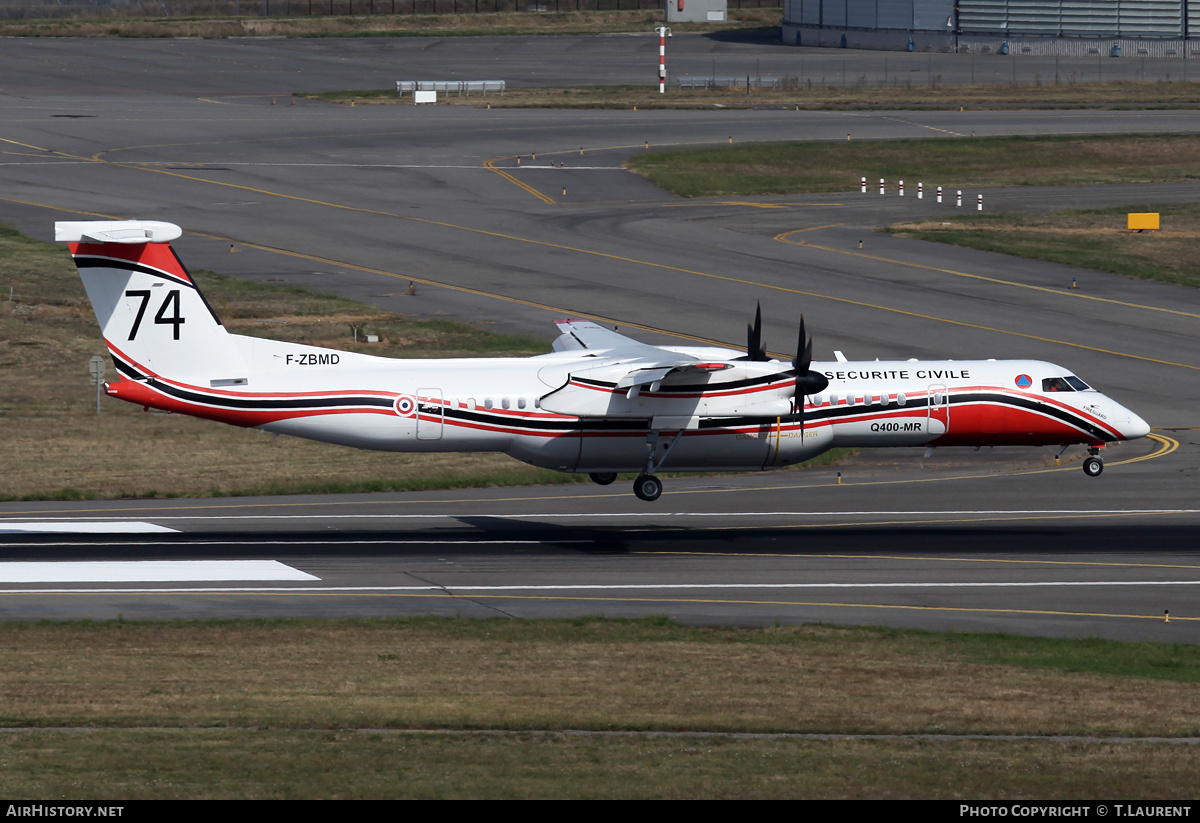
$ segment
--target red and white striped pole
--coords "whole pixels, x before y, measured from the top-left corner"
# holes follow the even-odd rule
[[[904,180],[899,180],[898,192],[900,197],[904,197]]]
[[[660,94],[664,94],[667,74],[665,64],[665,39],[670,33],[670,29],[664,26],[660,26],[655,28],[659,36],[659,88]]]
[[[936,202],[940,204],[943,202],[943,193],[942,186],[938,186],[936,193]]]
[[[982,212],[983,208],[983,195],[979,193],[977,203],[977,210]]]
[[[923,199],[923,182],[918,182],[917,197],[919,199]]]

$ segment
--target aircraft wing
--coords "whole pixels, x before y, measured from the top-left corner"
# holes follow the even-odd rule
[[[556,351],[581,350],[608,350],[619,356],[642,357],[657,359],[665,354],[661,349],[632,339],[591,321],[566,319],[555,321],[561,335],[555,342],[554,347]]]
[[[581,320],[563,320],[555,322],[562,334],[555,344],[555,350],[603,350],[607,356],[620,358],[620,362],[595,369],[586,369],[587,374],[614,384],[618,390],[657,384],[669,376],[691,375],[698,376],[730,368],[729,364],[722,362],[702,362],[692,355],[667,350],[634,340],[591,321]]]
[[[673,401],[655,400],[650,408],[635,400],[644,389],[655,393],[664,382],[673,383],[683,377],[706,383],[712,373],[732,368],[732,364],[723,361],[705,362],[692,355],[641,343],[590,321],[578,320],[563,320],[556,323],[562,334],[554,343],[557,351],[593,350],[603,353],[598,365],[590,367],[584,364],[571,370],[565,384],[541,397],[541,408],[551,411],[588,417],[643,417],[659,413],[659,408],[671,403],[687,405],[686,414],[694,414],[695,398]]]

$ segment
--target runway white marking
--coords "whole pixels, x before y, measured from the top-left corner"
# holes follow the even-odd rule
[[[264,560],[212,561],[84,561],[8,562],[0,563],[0,583],[32,583],[53,582],[58,583],[135,582],[242,581],[307,581],[321,579],[277,561]]]
[[[27,522],[17,521],[0,521],[0,534],[9,533],[179,533],[176,529],[140,521],[98,521],[79,519],[80,520]]]
[[[440,592],[447,595],[514,592],[576,591],[617,592],[637,590],[718,590],[779,589],[859,589],[1055,587],[1068,586],[1185,586],[1200,585],[1200,580],[1167,581],[1071,581],[1003,582],[847,583],[760,583],[690,584],[604,584],[453,586],[422,585],[418,586],[388,586],[205,587],[134,589],[130,588],[81,590],[90,593],[135,593],[158,594],[195,592],[222,593],[267,593],[284,592],[307,593],[417,593]],[[0,594],[63,593],[79,593],[81,589],[0,589]]]
[[[271,539],[260,541],[255,545],[286,546],[327,546],[335,541],[339,546],[356,545],[377,545],[394,546],[416,543],[422,545],[434,543],[439,546],[462,545],[530,545],[534,546],[574,544],[594,544],[594,540],[549,539],[545,540],[439,540],[435,541],[421,540],[417,541],[392,539],[380,540],[335,539],[331,538],[323,540],[301,540]],[[247,541],[240,539],[225,540],[190,540],[185,543],[140,540],[135,544],[140,547],[165,545],[179,547],[212,546],[247,546]],[[21,542],[4,541],[0,547],[45,547],[102,546],[106,544],[92,541],[42,541],[25,543]]]

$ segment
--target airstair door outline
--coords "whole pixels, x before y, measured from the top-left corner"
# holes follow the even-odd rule
[[[944,434],[949,431],[950,404],[948,388],[942,384],[929,384],[928,389],[928,433],[937,435]]]
[[[417,440],[438,440],[442,438],[444,414],[445,407],[441,388],[419,388],[417,392]]]

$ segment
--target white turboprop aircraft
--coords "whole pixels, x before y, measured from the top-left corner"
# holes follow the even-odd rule
[[[811,364],[811,344],[800,325],[801,352],[790,362],[770,360],[762,347],[760,315],[748,329],[748,352],[712,347],[661,347],[640,343],[589,321],[561,320],[553,353],[527,358],[493,359],[399,360],[229,334],[168,244],[183,233],[176,225],[152,221],[56,222],[56,239],[69,244],[121,380],[105,384],[108,395],[147,407],[363,449],[427,452],[501,451],[530,464],[565,472],[588,473],[597,484],[612,484],[618,472],[639,472],[633,490],[641,500],[657,500],[663,488],[654,471],[763,470],[795,464],[834,447],[1056,445],[1084,444],[1091,453],[1082,466],[1090,477],[1102,473],[1098,449],[1106,443],[1144,437],[1150,429],[1142,419],[1057,365],[1036,361],[876,361]]]

